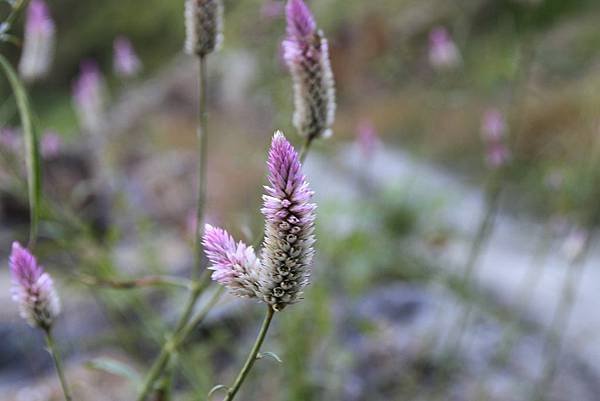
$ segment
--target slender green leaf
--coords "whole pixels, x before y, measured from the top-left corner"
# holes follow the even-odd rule
[[[141,386],[142,378],[139,373],[130,366],[124,363],[111,358],[97,358],[88,362],[86,365],[88,368],[103,371],[127,379],[131,382],[136,386]]]
[[[26,158],[30,214],[30,246],[34,245],[37,235],[41,197],[41,172],[38,139],[32,121],[31,109],[26,90],[11,65],[5,57],[0,54],[0,66],[4,72],[10,84],[16,100],[25,139]]]

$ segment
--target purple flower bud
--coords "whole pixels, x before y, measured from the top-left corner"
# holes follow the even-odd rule
[[[373,124],[371,120],[364,119],[359,122],[357,129],[357,139],[358,145],[365,159],[370,159],[373,155],[379,141],[375,126]]]
[[[486,161],[489,167],[495,169],[503,166],[509,161],[511,156],[510,151],[506,145],[505,141],[506,131],[506,123],[504,117],[500,111],[496,109],[489,109],[484,114],[481,125],[482,137],[484,141],[486,149]]]
[[[94,61],[87,60],[81,63],[80,74],[73,84],[73,93],[74,105],[82,127],[89,132],[96,132],[103,126],[105,93],[104,80],[98,66]]]
[[[322,32],[317,30],[316,23],[306,4],[301,0],[290,0],[286,6],[287,24],[287,35],[282,44],[284,59],[291,73],[294,85],[294,100],[295,110],[293,120],[294,125],[301,135],[309,138],[328,137],[331,133],[331,127],[334,121],[336,107],[334,81],[329,58],[328,42],[324,37]]]
[[[232,294],[241,297],[255,297],[257,279],[256,276],[260,267],[260,263],[254,252],[253,248],[240,241],[237,245],[233,238],[225,230],[206,224],[205,231],[202,242],[204,246],[206,254],[211,264],[209,269],[213,270],[212,279],[228,288]]]
[[[429,41],[429,61],[433,68],[438,69],[451,69],[459,66],[462,62],[460,53],[445,27],[437,27],[430,32]]]
[[[49,131],[45,133],[42,137],[41,141],[40,146],[41,153],[44,158],[52,158],[58,155],[62,146],[62,139],[57,133]]]
[[[54,52],[55,32],[55,26],[53,21],[50,16],[48,8],[46,4],[43,0],[32,0],[28,8],[25,26],[24,40],[23,49],[19,65],[19,71],[21,76],[28,81],[33,81],[43,77],[48,73]]]
[[[281,132],[276,132],[273,138],[268,160],[269,180],[270,186],[265,187],[267,192],[263,197],[264,206],[261,210],[265,218],[265,236],[261,257],[261,266],[259,276],[259,297],[276,310],[281,310],[288,305],[299,301],[302,295],[302,291],[309,281],[311,265],[314,253],[314,226],[316,205],[311,202],[313,194],[302,172],[298,154]]]
[[[34,256],[17,242],[13,242],[9,263],[13,283],[11,291],[13,300],[18,304],[21,317],[25,319],[32,327],[39,327],[43,329],[49,329],[60,312],[60,303],[51,278],[37,262]]]
[[[223,5],[222,0],[186,0],[185,5],[185,25],[186,31],[185,52],[188,54],[203,57],[219,48],[222,41],[223,19]]]
[[[140,71],[142,67],[141,63],[135,51],[131,42],[128,38],[122,36],[115,39],[113,46],[113,67],[116,75],[122,78],[128,78],[136,76]]]

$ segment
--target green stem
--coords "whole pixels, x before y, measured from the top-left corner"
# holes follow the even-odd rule
[[[265,338],[274,314],[274,310],[268,305],[266,315],[254,344],[243,367],[239,373],[233,385],[228,389],[226,397],[223,401],[232,401],[249,373],[255,362],[259,351]]]
[[[194,284],[187,301],[182,314],[173,332],[165,342],[158,356],[153,363],[150,370],[147,375],[137,400],[144,401],[153,389],[156,382],[160,377],[167,366],[176,347],[176,343],[178,335],[184,328],[190,319],[196,302],[206,286],[200,282]],[[207,280],[200,280],[203,282],[207,282]]]
[[[61,385],[65,400],[68,401],[72,401],[73,399],[67,382],[65,377],[64,372],[62,361],[51,332],[51,329],[44,329],[45,338],[48,350],[51,355],[54,362],[55,368]]]
[[[307,137],[300,151],[299,157],[302,164],[303,163],[304,163],[309,151],[314,138],[309,136],[310,137]]]
[[[194,235],[194,260],[193,273],[195,278],[201,271],[202,249],[200,238],[200,233],[203,229],[204,212],[206,201],[206,187],[207,143],[208,126],[207,115],[207,74],[206,57],[200,57],[199,62],[199,123],[197,131],[197,151],[198,165],[197,180],[196,229]]]

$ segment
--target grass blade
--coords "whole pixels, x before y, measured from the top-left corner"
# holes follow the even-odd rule
[[[29,204],[30,210],[30,230],[29,247],[33,246],[37,236],[41,197],[41,174],[39,150],[39,145],[37,136],[33,126],[32,119],[31,109],[27,93],[16,73],[6,58],[0,54],[0,66],[4,72],[10,84],[16,100],[25,140]]]

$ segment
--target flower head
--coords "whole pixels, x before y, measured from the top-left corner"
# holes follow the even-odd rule
[[[81,63],[80,73],[73,85],[73,95],[74,105],[78,115],[81,124],[84,129],[90,132],[97,132],[103,124],[103,119],[105,96],[104,80],[96,62],[88,60]]]
[[[303,136],[310,138],[325,137],[331,135],[331,127],[334,121],[336,104],[334,81],[330,63],[328,44],[321,31],[317,30],[315,20],[305,3],[301,0],[289,0],[286,7],[287,25],[287,34],[282,44],[284,59],[291,73],[294,85],[294,100],[295,110],[293,120],[294,125]]]
[[[113,46],[114,51],[113,54],[113,67],[116,74],[123,78],[133,77],[139,73],[142,67],[141,62],[136,53],[131,42],[128,38],[122,36],[115,39]]]
[[[185,5],[185,25],[186,31],[185,52],[191,55],[195,55],[203,57],[219,48],[222,41],[223,17],[223,5],[222,0],[186,0]]]
[[[437,69],[451,69],[459,66],[462,62],[460,52],[445,27],[437,27],[430,32],[429,39],[429,61],[432,66]]]
[[[259,297],[276,310],[281,310],[286,306],[296,302],[301,298],[303,289],[308,283],[310,275],[310,267],[314,253],[314,226],[316,205],[311,202],[313,194],[302,172],[298,154],[281,132],[277,132],[273,138],[268,160],[269,180],[270,186],[265,187],[267,194],[263,196],[264,205],[261,211],[265,218],[265,235],[261,257],[261,267],[259,277]]]
[[[14,301],[18,304],[21,317],[25,319],[32,327],[39,327],[43,329],[49,329],[60,312],[60,303],[51,278],[37,262],[35,257],[26,249],[21,246],[17,241],[12,244],[12,250],[9,261],[13,284],[11,292]]]
[[[62,140],[60,136],[56,133],[52,131],[47,131],[42,137],[40,143],[40,147],[41,153],[44,158],[50,158],[54,157],[58,155],[62,146]]]
[[[489,167],[496,169],[505,165],[509,161],[511,156],[510,151],[505,142],[506,132],[506,123],[503,115],[498,109],[488,109],[483,116],[481,126],[482,137],[486,148],[486,161]]]
[[[364,119],[359,122],[357,129],[357,139],[358,145],[365,159],[370,159],[372,156],[378,144],[378,137],[377,132],[375,127],[371,121],[367,119]]]
[[[206,224],[205,231],[202,242],[205,248],[205,252],[211,264],[209,268],[214,271],[212,275],[213,280],[225,286],[235,295],[242,297],[255,297],[257,281],[256,275],[259,271],[260,263],[254,252],[253,248],[240,241],[236,244],[232,236],[228,234],[225,230]]]
[[[23,50],[19,64],[19,71],[21,76],[28,81],[32,81],[44,77],[50,68],[54,51],[55,35],[55,26],[46,4],[43,0],[32,0],[28,8],[26,19]]]

